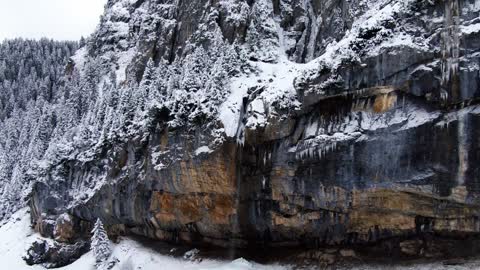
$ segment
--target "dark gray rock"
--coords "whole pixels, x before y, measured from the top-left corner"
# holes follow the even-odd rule
[[[70,264],[75,261],[79,258],[84,254],[89,251],[90,247],[89,243],[84,241],[80,241],[72,245],[62,244],[58,243],[50,244],[44,240],[38,240],[33,242],[31,247],[28,249],[24,258],[28,265],[36,265],[40,264],[46,268],[50,269],[62,267]]]

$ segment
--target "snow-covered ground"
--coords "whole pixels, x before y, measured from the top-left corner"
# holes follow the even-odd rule
[[[179,269],[186,270],[260,270],[287,269],[289,268],[277,265],[267,266],[253,263],[243,259],[239,259],[232,261],[224,261],[205,259],[200,262],[192,261],[160,254],[150,249],[143,247],[141,244],[129,239],[124,239],[118,244],[112,245],[113,249],[113,256],[117,258],[120,262],[112,269],[117,270],[133,270],[140,269],[145,270],[162,269],[175,270]],[[45,269],[40,266],[29,266],[23,261],[22,257],[30,243],[41,237],[38,234],[34,233],[30,227],[29,216],[25,208],[13,215],[10,221],[0,228],[0,269],[17,270],[30,269]],[[94,259],[93,254],[89,252],[72,264],[59,269],[72,270],[94,270]]]
[[[291,269],[294,267],[277,265],[260,265],[243,259],[239,259],[232,261],[225,261],[205,259],[200,262],[193,261],[160,254],[155,251],[145,247],[141,244],[129,239],[124,239],[118,244],[113,245],[113,252],[112,256],[116,257],[120,262],[112,269],[117,270],[151,270],[155,269],[182,270],[273,270]],[[13,215],[9,222],[0,228],[0,269],[17,270],[45,269],[40,266],[29,266],[23,261],[22,257],[30,243],[41,237],[30,229],[29,215],[25,208]],[[480,269],[480,261],[471,261],[461,265],[445,265],[442,263],[433,263],[417,265],[394,266],[378,265],[380,266],[359,265],[354,268],[350,267],[336,269],[371,270],[389,269],[406,270],[457,270]],[[94,270],[94,259],[93,254],[89,252],[72,264],[59,269],[70,270]],[[300,269],[319,269],[316,267],[307,268]]]

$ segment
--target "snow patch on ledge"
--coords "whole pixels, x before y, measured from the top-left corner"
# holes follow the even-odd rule
[[[460,28],[460,29],[463,34],[467,34],[467,35],[480,32],[480,23],[475,23],[477,24],[465,25],[467,26],[463,25]]]
[[[85,65],[87,59],[86,58],[88,53],[86,47],[81,47],[83,48],[78,49],[74,55],[71,58],[75,64],[75,67],[80,71],[82,71]]]
[[[460,110],[459,111],[451,112],[442,116],[442,119],[436,125],[437,127],[446,128],[453,122],[454,122],[466,117],[469,114],[476,115],[480,115],[480,105],[472,105],[474,106],[467,107]]]
[[[243,99],[248,97],[249,89],[256,89],[262,92],[250,102],[248,110],[260,113],[265,112],[265,108],[260,108],[259,105],[265,105],[265,107],[271,107],[275,102],[279,106],[285,108],[295,107],[300,105],[296,98],[296,92],[294,86],[294,79],[310,65],[308,64],[300,64],[289,61],[286,57],[281,56],[277,63],[270,63],[249,61],[249,63],[256,72],[232,79],[231,86],[231,94],[224,103],[220,106],[219,118],[222,122],[224,126],[226,135],[233,138],[237,135],[242,115],[243,105]],[[249,127],[262,126],[266,124],[267,119],[264,115],[260,116],[253,113],[255,119],[248,119]]]
[[[208,154],[213,152],[214,151],[207,146],[202,146],[195,150],[195,156],[197,156],[203,154]]]
[[[136,49],[134,48],[130,48],[129,50],[122,52],[118,53],[119,57],[117,63],[117,69],[116,73],[117,85],[120,85],[121,83],[126,81],[126,70],[128,66],[132,61],[136,53]]]

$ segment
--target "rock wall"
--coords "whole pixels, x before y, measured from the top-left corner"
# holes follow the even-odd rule
[[[228,246],[270,246],[357,245],[431,234],[458,238],[479,233],[480,143],[479,69],[478,48],[480,2],[471,0],[415,1],[316,1],[275,0],[271,1],[152,1],[136,1],[127,8],[129,14],[146,13],[157,15],[138,23],[129,21],[129,38],[110,34],[105,26],[126,21],[113,15],[105,16],[93,40],[92,54],[101,55],[107,51],[138,50],[126,72],[140,79],[147,59],[153,57],[157,63],[170,63],[185,56],[198,44],[208,44],[213,39],[200,30],[206,14],[213,10],[219,13],[214,24],[220,28],[224,39],[253,50],[249,61],[270,63],[276,54],[285,54],[292,64],[310,61],[294,79],[292,86],[300,105],[291,109],[277,108],[274,102],[260,110],[252,109],[260,96],[276,83],[276,79],[248,90],[241,100],[239,119],[230,119],[240,123],[234,136],[224,136],[216,148],[203,151],[204,143],[216,140],[203,126],[170,128],[164,116],[156,117],[151,130],[144,136],[104,143],[94,158],[88,161],[72,158],[54,166],[34,188],[30,203],[37,228],[47,236],[48,221],[67,211],[78,222],[101,218],[113,233],[134,233],[160,240]],[[258,13],[268,17],[279,27],[273,31],[267,21],[259,25],[252,16]],[[251,44],[250,31],[256,27],[264,44]],[[280,51],[254,51],[260,46],[279,46]],[[253,118],[265,118],[263,125],[244,125]],[[78,224],[78,237],[88,230]],[[110,1],[106,8],[110,9],[122,1]],[[82,195],[88,186],[95,186],[90,194]],[[158,168],[158,152],[164,166]],[[95,187],[100,178],[105,184]],[[154,24],[145,24],[148,19],[154,20]]]

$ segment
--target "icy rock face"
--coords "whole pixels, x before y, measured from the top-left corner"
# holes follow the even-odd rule
[[[111,85],[124,97],[150,86],[149,74],[154,66],[159,77],[154,80],[162,96],[153,97],[154,104],[136,103],[140,107],[152,107],[148,113],[127,117],[89,152],[81,152],[58,161],[42,171],[32,193],[30,203],[37,228],[65,212],[82,221],[93,221],[99,218],[115,232],[141,234],[155,239],[190,243],[198,242],[224,246],[355,244],[375,243],[388,239],[435,234],[452,236],[477,235],[479,231],[480,142],[479,71],[478,58],[480,2],[471,0],[426,1],[418,0],[297,1],[293,0],[210,1],[124,0],[109,1],[100,25],[75,67],[82,72],[82,62],[97,61],[106,77],[113,70]],[[129,114],[129,110],[118,108],[115,115]],[[394,240],[391,247],[401,249]]]

